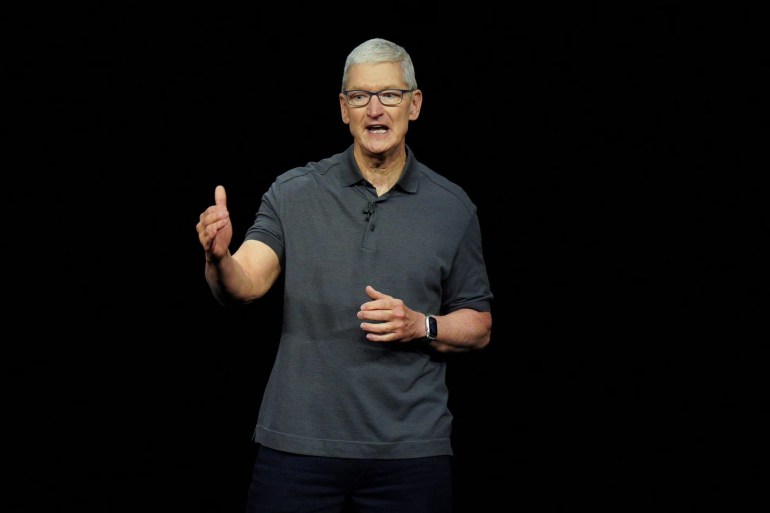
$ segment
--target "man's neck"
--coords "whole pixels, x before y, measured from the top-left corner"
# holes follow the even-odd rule
[[[405,167],[406,161],[406,156],[405,152],[401,152],[393,158],[372,156],[366,156],[355,154],[355,159],[365,179],[375,187],[378,197],[391,189],[397,183],[401,176]]]

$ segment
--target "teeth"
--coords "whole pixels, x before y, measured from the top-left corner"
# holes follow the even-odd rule
[[[386,129],[378,128],[374,129],[369,129],[370,132],[379,134],[387,132],[386,131]]]

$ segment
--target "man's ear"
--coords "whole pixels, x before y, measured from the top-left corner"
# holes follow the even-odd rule
[[[344,124],[349,124],[350,120],[347,103],[346,103],[344,95],[340,94],[339,96],[341,115]]]
[[[421,90],[417,89],[411,93],[411,96],[409,108],[409,120],[416,120],[419,116],[421,108],[423,98]]]

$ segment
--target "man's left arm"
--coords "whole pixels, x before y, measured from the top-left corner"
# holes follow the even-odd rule
[[[491,312],[483,312],[466,308],[457,310],[445,315],[432,315],[435,322],[431,324],[429,319],[426,323],[426,336],[430,331],[435,330],[435,339],[429,343],[437,352],[461,352],[484,348],[489,342],[491,337],[492,319]]]
[[[367,340],[378,342],[405,342],[433,338],[429,343],[437,352],[460,352],[483,348],[489,343],[491,335],[492,319],[491,313],[466,308],[462,308],[443,315],[434,315],[432,324],[426,314],[410,309],[401,299],[395,298],[377,290],[368,285],[365,290],[371,300],[361,305],[357,318],[362,321],[360,326],[367,334]]]

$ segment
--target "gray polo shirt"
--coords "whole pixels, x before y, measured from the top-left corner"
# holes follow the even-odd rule
[[[303,454],[355,458],[407,458],[452,454],[450,440],[452,416],[447,406],[445,362],[418,343],[379,343],[367,341],[356,314],[363,303],[371,299],[365,294],[365,285],[404,301],[408,307],[419,312],[443,314],[462,308],[490,311],[492,296],[482,252],[480,229],[475,206],[461,188],[418,162],[407,147],[407,164],[400,180],[389,192],[379,197],[357,168],[352,145],[344,152],[280,175],[263,196],[261,206],[245,238],[265,242],[278,254],[284,274],[284,306],[282,336],[261,406],[253,440],[274,449]]]

